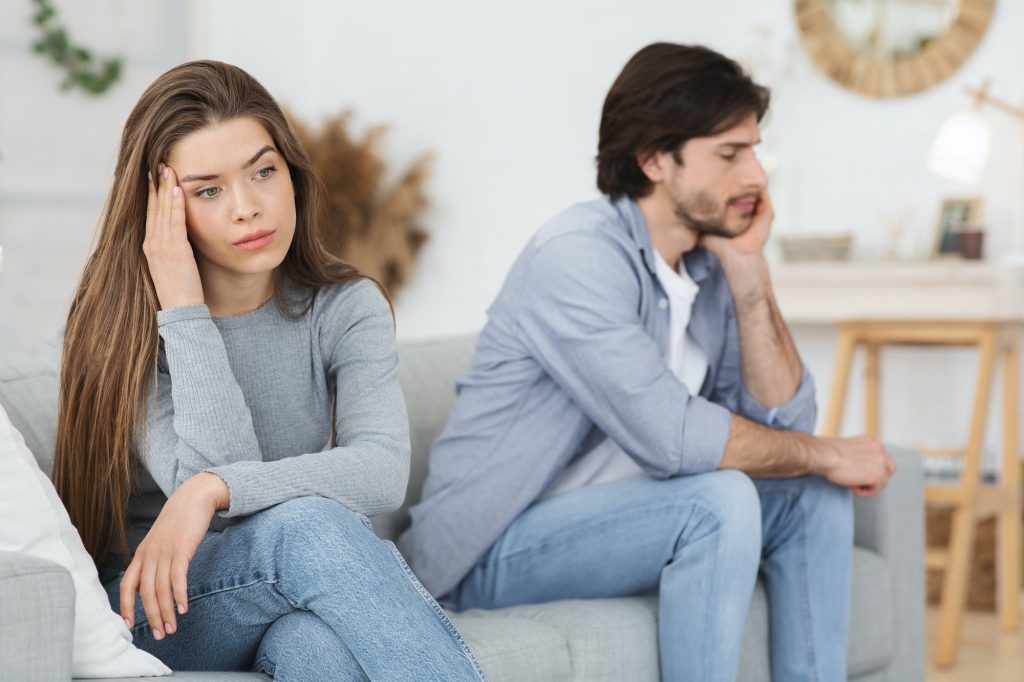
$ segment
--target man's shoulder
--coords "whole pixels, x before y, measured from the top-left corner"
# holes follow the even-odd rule
[[[614,204],[607,197],[574,204],[546,222],[535,234],[527,247],[526,260],[537,266],[537,261],[559,263],[569,257],[578,267],[588,261],[632,261],[639,258],[639,253],[628,225]]]
[[[603,197],[572,205],[543,224],[532,239],[534,248],[540,248],[561,237],[572,236],[587,238],[605,239],[628,235],[628,229],[621,215],[609,199]]]

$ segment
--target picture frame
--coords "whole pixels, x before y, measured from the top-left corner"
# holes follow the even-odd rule
[[[956,257],[960,255],[960,239],[959,234],[965,226],[973,226],[979,223],[982,203],[980,197],[943,198],[938,216],[932,257],[937,258]]]

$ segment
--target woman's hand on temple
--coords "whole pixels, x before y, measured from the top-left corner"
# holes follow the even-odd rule
[[[120,588],[120,612],[129,628],[134,627],[135,593],[141,595],[144,610],[156,640],[161,640],[167,634],[176,633],[176,614],[184,614],[188,607],[187,574],[189,564],[205,534],[216,511],[229,506],[229,491],[225,482],[215,474],[203,472],[191,477],[169,497],[153,525],[139,546],[121,581]]]
[[[178,307],[204,303],[202,284],[193,251],[187,237],[183,190],[178,184],[176,175],[170,167],[160,164],[158,186],[154,184],[154,178],[149,177],[146,227],[143,249],[162,310],[168,310]]]

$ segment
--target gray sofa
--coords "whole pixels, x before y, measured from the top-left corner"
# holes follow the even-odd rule
[[[658,680],[656,597],[645,595],[629,598],[558,602],[488,611],[469,611],[452,615],[491,681],[584,681],[645,682]],[[919,457],[911,451],[892,449],[899,469],[885,493],[874,499],[856,501],[849,678],[861,682],[912,682],[924,679],[923,478]],[[68,574],[55,564],[21,555],[0,552],[0,678],[21,681],[70,679],[72,588]],[[413,472],[405,508],[373,520],[380,536],[393,539],[405,527],[407,506],[417,498],[425,474],[430,444],[442,427],[453,399],[453,381],[467,367],[474,339],[461,337],[400,345],[402,386],[408,403],[412,429]],[[29,353],[9,353],[0,347],[0,401],[45,470],[49,471],[56,416],[56,349],[42,345]],[[748,616],[739,680],[750,681],[769,680],[767,601],[759,584]],[[172,680],[220,680],[267,679],[250,673],[178,673]]]

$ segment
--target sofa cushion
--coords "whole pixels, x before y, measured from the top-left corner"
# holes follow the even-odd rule
[[[541,604],[517,606],[491,611],[467,611],[493,618],[514,618],[532,621],[537,627],[556,628],[566,638],[572,674],[559,679],[594,682],[659,682],[659,669],[657,627],[657,596],[642,596],[628,598],[577,600],[568,600]],[[523,680],[533,678],[520,676],[512,679]]]
[[[40,468],[47,476],[51,475],[56,434],[59,362],[59,350],[51,343],[40,343],[33,352],[21,351],[0,353],[0,405],[6,411],[12,425],[20,433],[39,464]]]
[[[484,671],[489,682],[528,680],[532,682],[556,682],[573,679],[574,666],[571,660],[567,634],[560,628],[527,618],[518,617],[509,610],[491,612],[474,610],[461,613],[449,613],[452,622],[460,632]]]
[[[851,600],[848,670],[851,678],[884,669],[894,657],[895,625],[892,597],[891,565],[880,556],[871,551],[855,547],[853,558],[853,580]]]
[[[452,618],[465,635],[474,626],[496,619],[530,621],[549,630],[554,627],[565,640],[572,673],[564,680],[657,682],[659,678],[657,634],[657,595],[615,599],[569,600],[542,604],[518,606],[490,611],[469,610]],[[852,608],[848,670],[851,678],[867,677],[884,669],[892,659],[894,633],[889,568],[880,556],[862,548],[854,548],[853,559]],[[768,604],[763,581],[758,581],[748,613],[738,678],[747,682],[770,682]],[[482,630],[467,639],[474,652],[486,648],[489,666],[496,671],[502,671],[501,676],[492,678],[486,665],[490,679],[510,680],[539,679],[519,673],[505,677],[505,670],[522,671],[521,667],[504,665],[514,659],[501,660],[505,655],[484,638]]]

